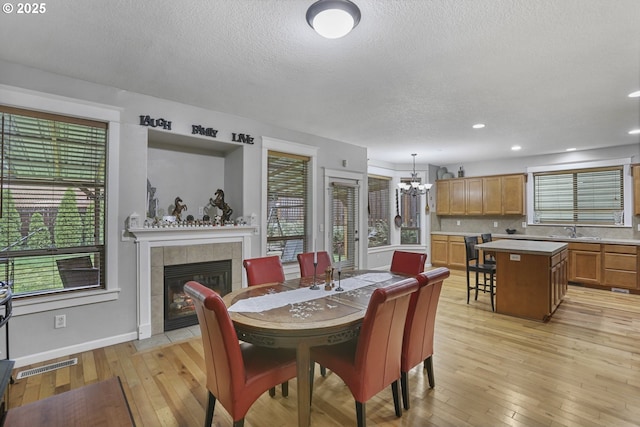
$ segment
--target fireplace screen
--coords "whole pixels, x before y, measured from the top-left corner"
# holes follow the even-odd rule
[[[164,266],[164,310],[164,330],[167,331],[197,324],[197,317],[191,300],[184,292],[183,287],[186,282],[193,280],[215,291],[223,296],[231,291],[231,260],[217,261]]]

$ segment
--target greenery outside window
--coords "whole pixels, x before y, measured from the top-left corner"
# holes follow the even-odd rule
[[[401,244],[420,244],[420,203],[422,196],[415,196],[403,194],[401,196],[401,215],[402,219],[401,234]],[[413,179],[405,178],[407,179],[401,179],[401,182],[409,184]]]
[[[306,218],[309,217],[308,182],[310,157],[285,153],[269,150],[268,154],[267,173],[267,254],[272,255],[276,254],[280,256],[283,263],[297,262],[297,253],[313,251],[313,245],[308,240],[308,226]]]
[[[539,224],[567,223],[572,224],[599,225],[622,225],[624,220],[624,166],[610,166],[594,168],[533,173],[533,197],[534,223]]]
[[[391,216],[390,213],[390,178],[368,175],[368,248],[390,245],[389,239],[390,229],[389,225]]]
[[[0,279],[11,285],[16,296],[47,294],[82,289],[105,288],[105,212],[107,127],[106,123],[0,106],[2,124],[0,161],[2,165],[0,211]]]

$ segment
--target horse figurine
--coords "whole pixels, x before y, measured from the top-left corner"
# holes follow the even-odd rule
[[[174,203],[174,208],[172,212],[172,216],[175,216],[177,221],[181,221],[181,214],[183,210],[187,210],[187,205],[183,203],[182,199],[180,197],[176,197]]]
[[[221,217],[222,225],[230,221],[233,210],[230,207],[224,200],[224,192],[222,189],[218,189],[215,193],[216,199],[210,198],[210,204],[222,210],[222,219]]]

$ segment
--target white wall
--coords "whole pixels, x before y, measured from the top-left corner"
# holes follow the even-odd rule
[[[116,216],[117,227],[108,230],[109,237],[117,243],[113,252],[118,264],[117,274],[108,281],[116,281],[120,290],[115,301],[75,306],[14,316],[10,322],[10,356],[20,366],[132,339],[136,336],[137,314],[136,254],[134,242],[121,237],[128,215],[134,211],[142,215],[146,212],[147,175],[158,189],[162,207],[179,195],[189,207],[189,213],[199,205],[204,195],[212,196],[219,183],[224,183],[226,200],[234,210],[234,217],[256,213],[259,221],[263,213],[261,206],[262,147],[261,136],[268,136],[282,140],[318,147],[318,182],[322,182],[320,174],[323,168],[343,169],[367,175],[367,157],[365,148],[277,127],[249,119],[155,98],[45,72],[0,60],[0,84],[19,90],[36,91],[50,97],[62,96],[79,103],[97,103],[113,107],[121,112],[119,158],[115,159],[119,173],[118,188],[109,188],[110,196],[118,198],[119,211],[108,213]],[[139,125],[140,114],[172,121],[172,135],[190,136],[192,123],[219,129],[217,140],[237,145],[238,149],[225,155],[224,176],[211,169],[219,166],[219,158],[193,158],[187,153],[165,153],[159,148],[147,149],[149,128]],[[163,160],[165,154],[175,161],[192,163],[198,170],[186,171],[178,166],[178,176],[172,176],[176,167]],[[230,137],[232,132],[249,134],[255,137],[253,145],[231,142]],[[67,328],[53,330],[53,319],[56,314],[67,314]],[[324,221],[324,207],[321,201],[315,209],[319,223]],[[259,239],[253,239],[251,253],[257,255],[262,253]],[[343,167],[343,160],[347,160],[348,168]],[[196,189],[186,188],[190,185],[201,187]],[[181,187],[181,180],[185,180],[185,187]],[[8,102],[0,98],[0,103]]]

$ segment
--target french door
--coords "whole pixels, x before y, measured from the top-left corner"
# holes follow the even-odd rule
[[[333,264],[337,267],[339,262],[343,269],[358,269],[359,243],[358,227],[359,223],[359,187],[357,181],[341,180],[332,180],[328,188],[330,212],[329,214],[330,220],[329,237],[331,238],[332,246]]]

